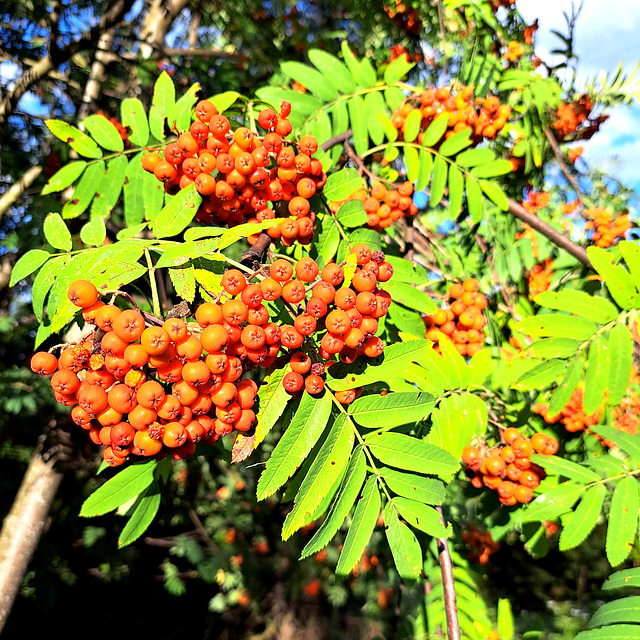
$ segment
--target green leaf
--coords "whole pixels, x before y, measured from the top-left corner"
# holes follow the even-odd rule
[[[594,627],[616,623],[640,623],[640,596],[627,596],[610,602],[606,602],[597,609],[589,621],[589,626]]]
[[[360,227],[367,224],[368,218],[363,205],[362,201],[358,199],[354,199],[346,202],[342,205],[336,214],[336,218],[341,225],[348,228]]]
[[[126,175],[128,167],[128,160],[126,156],[122,155],[110,160],[107,164],[107,169],[101,179],[91,205],[91,216],[105,217],[111,214],[119,199],[126,180]],[[147,174],[150,176],[161,186],[160,180],[158,182],[152,174]]]
[[[411,182],[417,182],[418,175],[420,167],[419,150],[412,146],[406,146],[404,150],[404,160],[406,168],[406,172],[407,180]]]
[[[459,154],[456,158],[456,163],[462,167],[473,167],[489,163],[495,159],[495,152],[491,149],[487,147],[479,148],[469,149]]]
[[[408,393],[389,393],[383,397],[377,394],[362,396],[354,401],[348,408],[349,413],[360,426],[372,428],[386,429],[412,422],[418,422],[426,418],[431,412],[435,405],[435,399],[428,394],[416,392],[417,393],[406,392]]]
[[[131,143],[140,147],[147,146],[149,139],[149,126],[147,116],[142,102],[136,98],[125,98],[121,103],[120,111],[121,113],[121,121],[123,125],[131,129],[131,133],[129,139]]]
[[[72,198],[65,203],[62,209],[62,217],[66,219],[75,218],[82,214],[87,209],[95,195],[104,173],[105,167],[104,162],[101,160],[94,164],[89,164],[79,181],[73,194]]]
[[[549,403],[549,416],[555,416],[564,408],[571,398],[576,388],[582,377],[583,369],[583,358],[581,353],[578,353],[570,362],[564,378],[554,391]]]
[[[273,451],[259,480],[257,490],[257,500],[262,500],[271,495],[287,481],[307,456],[326,427],[331,411],[332,403],[328,392],[318,397],[313,397],[305,392],[293,419]]]
[[[345,64],[332,54],[320,49],[309,49],[308,56],[310,61],[333,85],[335,89],[345,94],[353,93],[357,88],[356,82]]]
[[[118,548],[122,548],[132,543],[140,537],[148,528],[154,520],[159,508],[161,500],[161,493],[158,483],[154,481],[138,499],[133,512],[122,531],[118,539]]]
[[[367,363],[355,363],[351,365],[345,365],[339,364],[331,368],[327,376],[327,384],[330,389],[337,390],[347,390],[382,380],[386,380],[390,375],[396,375],[413,361],[419,361],[426,351],[432,349],[432,343],[427,340],[415,340],[409,342],[393,344],[387,347],[382,355],[376,358],[369,359]]]
[[[234,104],[238,99],[242,97],[238,92],[234,91],[227,91],[222,93],[215,95],[209,98],[216,108],[219,113],[222,114]]]
[[[171,200],[160,212],[152,224],[152,231],[157,238],[173,237],[181,233],[192,221],[202,200],[202,198],[196,190],[194,185],[191,185],[186,188],[179,191]]]
[[[531,461],[540,466],[549,472],[568,479],[588,483],[598,482],[602,479],[599,474],[585,466],[574,462],[568,459],[557,456],[553,456],[533,454]]]
[[[444,113],[433,120],[433,121],[425,131],[422,143],[424,147],[434,147],[442,138],[448,127],[449,117],[448,113]]]
[[[175,267],[170,267],[168,271],[171,281],[177,295],[181,298],[189,302],[193,302],[196,294],[196,283],[195,270],[192,264]]]
[[[21,256],[15,264],[12,270],[9,285],[12,288],[16,283],[30,275],[42,266],[51,256],[49,252],[37,249],[33,249]]]
[[[442,515],[433,507],[418,501],[402,497],[393,497],[391,503],[399,512],[409,525],[434,537],[439,538],[447,538],[451,533],[451,529],[445,526],[442,521]]]
[[[366,477],[366,464],[364,451],[360,446],[352,456],[350,462],[336,498],[329,514],[303,550],[300,559],[303,559],[325,548],[337,532],[351,509],[361,489]]]
[[[579,546],[589,535],[596,525],[607,491],[603,484],[598,484],[588,489],[583,496],[580,502],[572,514],[569,514],[564,521],[559,541],[559,550],[565,551]]]
[[[622,266],[613,264],[613,255],[609,252],[599,247],[591,246],[587,248],[587,254],[591,263],[598,274],[602,276],[611,296],[618,305],[624,309],[640,308],[640,294],[636,291],[633,278],[629,272]]]
[[[101,158],[103,154],[100,148],[91,137],[81,131],[77,128],[63,121],[57,120],[46,120],[45,123],[53,135],[69,145],[75,151],[81,156],[91,158]]]
[[[466,183],[467,207],[473,223],[476,224],[481,221],[483,214],[483,206],[484,208],[482,193],[479,183],[475,180],[467,178]]]
[[[145,218],[145,206],[144,191],[145,173],[162,188],[162,184],[151,174],[145,171],[142,167],[142,158],[143,154],[139,153],[131,159],[126,170],[125,181],[123,188],[125,222],[129,226],[133,226],[142,222]]]
[[[473,176],[479,179],[486,178],[491,178],[509,174],[513,168],[511,162],[505,159],[498,159],[472,168],[470,172]]]
[[[385,129],[379,116],[384,118],[387,110],[382,93],[377,91],[366,93],[364,100],[365,109],[368,114],[367,124],[370,138],[376,145],[383,144],[385,137]],[[388,124],[393,131],[396,131],[389,119]]]
[[[456,218],[460,212],[464,193],[464,178],[462,173],[456,166],[451,165],[449,169],[448,189],[449,193],[449,214],[452,218]]]
[[[357,154],[360,155],[364,154],[368,148],[368,138],[367,115],[365,111],[363,99],[356,94],[348,100],[348,109],[353,135],[354,147]]]
[[[437,479],[402,471],[388,467],[379,467],[378,472],[384,479],[386,484],[391,491],[403,497],[419,501],[427,504],[438,505],[442,504],[445,498],[445,486],[441,481]]]
[[[283,73],[290,78],[304,86],[313,94],[324,102],[329,102],[339,97],[339,93],[333,85],[322,73],[302,63],[293,61],[281,62],[280,66]]]
[[[447,181],[447,172],[448,166],[446,161],[441,156],[437,156],[434,163],[433,174],[431,185],[431,190],[429,204],[432,208],[438,205],[443,196]]]
[[[544,492],[533,500],[524,511],[522,517],[522,522],[534,522],[554,519],[561,515],[570,511],[585,489],[583,485],[573,482],[567,481],[552,488]]]
[[[355,168],[346,168],[330,175],[323,189],[323,193],[328,201],[341,201],[346,199],[356,191],[363,188],[364,184],[362,178]]]
[[[581,343],[576,340],[568,338],[545,338],[534,342],[530,345],[526,347],[526,353],[528,357],[539,358],[568,358],[574,355],[579,348]]]
[[[626,569],[618,571],[610,575],[601,586],[602,590],[615,590],[627,587],[635,588],[640,587],[640,567],[633,567],[635,568]]]
[[[345,414],[340,414],[336,419],[325,442],[319,452],[302,483],[296,495],[294,507],[285,519],[282,531],[282,539],[286,540],[305,524],[307,517],[314,512],[332,485],[339,477],[348,463],[352,450],[355,437],[354,431]]]
[[[365,84],[365,87],[373,87],[377,80],[377,75],[375,70],[371,62],[368,58],[363,58],[360,62],[361,75]]]
[[[67,252],[71,251],[72,247],[72,238],[66,224],[59,213],[49,213],[45,218],[43,225],[43,229],[46,240],[54,248]]]
[[[385,508],[385,531],[396,569],[400,577],[404,580],[416,580],[421,576],[423,560],[422,559],[422,551],[418,540],[408,526],[401,522],[390,504]]]
[[[337,576],[345,576],[349,574],[359,561],[375,527],[380,512],[381,502],[375,476],[371,476],[366,483],[356,507],[335,571]]]
[[[85,500],[79,513],[80,517],[93,517],[103,515],[112,511],[142,493],[154,481],[154,473],[157,466],[157,460],[151,460],[141,463],[132,464],[124,468],[102,485]]]
[[[491,201],[499,208],[504,211],[508,211],[508,199],[501,187],[495,183],[484,180],[479,180],[479,184],[482,190]]]
[[[640,640],[640,628],[638,625],[618,624],[597,629],[593,629],[582,631],[575,636],[575,640]]]
[[[459,463],[450,453],[439,447],[408,435],[392,432],[373,432],[365,437],[365,441],[374,456],[385,464],[405,470],[438,476],[447,481],[460,467]]]
[[[395,302],[403,305],[410,309],[423,313],[433,313],[438,309],[431,297],[419,289],[403,282],[396,281],[393,279],[385,283],[385,288],[392,297]]]
[[[380,112],[376,111],[373,115],[378,121],[385,135],[389,142],[395,142],[398,137],[398,131],[393,125],[390,119],[386,116],[384,112]],[[370,118],[369,128],[371,131],[371,116]],[[381,95],[376,93],[371,95]]]
[[[198,95],[202,90],[201,86],[198,82],[194,82],[189,88],[174,104],[167,113],[167,122],[171,130],[184,131],[189,130],[192,120],[192,111],[198,99]]]
[[[321,230],[317,237],[317,241],[314,246],[317,252],[318,259],[317,260],[321,268],[330,262],[335,256],[340,244],[340,232],[332,215],[326,213],[321,219]]]
[[[616,486],[610,502],[605,548],[607,558],[612,566],[616,566],[620,564],[629,556],[636,533],[638,521],[639,498],[638,491],[638,481],[633,477],[628,476],[620,480]]]
[[[80,231],[80,238],[85,245],[92,246],[100,246],[104,242],[106,235],[105,219],[102,217],[96,217],[85,224]]]
[[[422,147],[419,153],[419,160],[417,173],[415,183],[415,191],[421,191],[425,189],[429,182],[431,175],[433,163],[433,157],[431,153]]]
[[[598,328],[596,324],[584,319],[565,315],[553,314],[541,314],[524,319],[516,324],[516,330],[527,335],[535,337],[541,336],[546,337],[571,338],[582,341],[589,340],[596,332]]]
[[[225,231],[220,238],[218,248],[219,252],[230,246],[239,240],[246,238],[253,234],[258,233],[275,225],[279,224],[278,219],[272,219],[257,223],[246,223],[240,224]]]
[[[604,438],[619,446],[621,450],[637,461],[640,461],[640,443],[637,436],[628,434],[621,431],[605,425],[597,425],[589,428],[593,431]]]
[[[422,119],[422,112],[418,109],[414,109],[407,115],[403,131],[404,141],[407,143],[412,143],[417,137],[420,130]]]
[[[631,241],[620,241],[617,246],[633,278],[636,289],[640,289],[640,251],[637,242]]]
[[[438,150],[438,153],[446,157],[452,156],[473,144],[470,138],[471,132],[470,128],[457,133],[444,141]]]
[[[608,345],[604,338],[598,333],[590,343],[585,377],[583,406],[586,414],[590,415],[596,411],[601,405],[604,399],[609,379],[610,361]]]
[[[205,256],[214,250],[218,243],[217,238],[208,238],[210,239],[188,241],[174,245],[168,245],[155,265],[156,268],[173,267],[177,267],[197,258]]]
[[[44,263],[38,272],[33,281],[31,292],[32,304],[35,316],[39,322],[42,322],[45,299],[51,288],[58,274],[64,267],[70,257],[62,255],[49,260]]]
[[[257,447],[264,439],[281,416],[290,398],[282,384],[282,380],[284,376],[289,370],[288,366],[274,370],[266,376],[263,382],[258,389],[258,395],[260,410],[257,414],[257,422],[255,434],[255,446]]]
[[[463,393],[443,397],[432,416],[432,427],[427,435],[426,441],[447,451],[457,460],[459,460],[463,449],[470,444],[473,437],[482,435],[486,430],[488,418],[488,414],[486,406],[482,399],[475,395],[468,393]]]
[[[622,323],[616,323],[609,332],[608,341],[608,353],[610,361],[613,365],[609,369],[609,377],[607,385],[609,392],[607,400],[613,406],[619,404],[626,393],[629,382],[631,366],[633,361],[633,343],[631,334],[628,328]]]
[[[87,117],[83,120],[83,124],[89,133],[98,144],[109,151],[120,152],[124,152],[124,143],[118,130],[112,122],[102,115],[96,114]]]
[[[590,295],[584,292],[576,290],[564,289],[558,292],[554,291],[547,291],[535,297],[535,302],[544,307],[567,312],[592,321],[599,324],[605,324],[612,321],[618,317],[618,310],[614,305],[604,298]]]
[[[497,610],[497,627],[498,635],[500,640],[512,640],[515,632],[515,628],[514,619],[510,602],[507,598],[499,598]]]
[[[522,374],[512,383],[511,388],[521,391],[528,391],[534,389],[543,389],[553,383],[557,377],[563,374],[567,365],[564,360],[556,359],[550,359],[544,361],[529,369]]]
[[[64,190],[77,180],[83,172],[87,165],[87,161],[73,161],[65,165],[54,174],[48,181],[43,188],[41,194],[46,195]]]
[[[416,64],[409,62],[406,54],[404,54],[399,56],[385,67],[383,79],[386,85],[393,85],[405,77]]]
[[[158,78],[154,86],[152,101],[149,113],[149,126],[151,134],[157,140],[161,142],[165,139],[164,125],[166,117],[175,104],[175,88],[172,79],[166,71],[163,71]]]

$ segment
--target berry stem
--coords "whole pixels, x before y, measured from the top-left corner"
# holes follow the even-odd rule
[[[151,287],[153,306],[153,313],[156,318],[161,318],[162,316],[159,298],[155,276],[155,268],[148,248],[145,248],[144,251],[148,269],[149,271],[149,278]]]

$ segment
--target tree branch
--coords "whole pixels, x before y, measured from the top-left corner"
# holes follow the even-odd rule
[[[12,90],[8,92],[0,104],[0,138],[8,118],[15,109],[22,96],[35,84],[46,76],[58,66],[69,60],[80,52],[96,48],[102,34],[120,23],[127,12],[134,5],[134,0],[116,0],[105,12],[97,25],[82,34],[79,39],[58,50],[54,53],[55,61],[51,58],[51,51],[17,79]]]
[[[570,172],[565,162],[557,141],[552,131],[547,127],[544,132],[556,157],[560,170],[576,193],[577,199],[582,203],[582,196],[580,188],[576,178]]]
[[[533,228],[541,233],[557,246],[563,249],[573,256],[588,268],[592,268],[586,250],[561,232],[555,229],[535,215],[527,211],[523,206],[509,198],[508,203],[508,209],[510,213]]]
[[[33,166],[26,171],[23,176],[10,187],[0,198],[0,219],[16,200],[20,197],[23,192],[31,186],[42,172],[43,168],[40,166]]]

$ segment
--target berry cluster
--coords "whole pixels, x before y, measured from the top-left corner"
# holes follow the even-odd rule
[[[518,41],[513,40],[508,43],[507,48],[504,54],[504,58],[508,61],[514,63],[524,54],[524,46]]]
[[[584,430],[589,432],[589,427],[594,426],[599,422],[602,416],[602,411],[600,408],[590,415],[586,414],[583,405],[584,391],[582,387],[578,387],[573,393],[570,399],[560,412],[554,416],[549,416],[548,411],[549,407],[548,403],[535,403],[532,407],[532,411],[540,416],[549,424],[561,422],[567,431],[572,433]]]
[[[476,488],[485,487],[497,491],[501,503],[510,506],[520,503],[529,503],[533,498],[533,491],[545,476],[544,470],[529,459],[532,454],[553,455],[558,451],[559,443],[554,437],[541,433],[534,434],[530,439],[525,437],[515,427],[509,427],[502,433],[503,443],[489,449],[484,447],[468,446],[463,449],[461,459],[467,465],[465,472],[471,483]]]
[[[471,139],[477,144],[484,138],[493,139],[504,126],[511,114],[511,107],[500,104],[499,98],[492,96],[485,98],[478,97],[474,99],[474,87],[464,87],[457,93],[446,87],[425,89],[417,98],[408,99],[392,114],[392,125],[403,133],[407,116],[418,107],[422,114],[421,129],[417,139],[421,145],[424,138],[424,132],[435,118],[444,113],[449,115],[448,127],[440,142],[462,131],[471,130]]]
[[[192,456],[198,441],[210,444],[235,429],[244,433],[251,428],[256,417],[253,409],[258,388],[253,380],[241,379],[246,367],[238,353],[244,333],[239,326],[237,304],[203,303],[195,311],[195,324],[179,318],[170,318],[160,324],[153,323],[136,308],[124,309],[102,302],[94,285],[82,279],[71,284],[68,295],[73,304],[81,308],[85,322],[96,327],[80,344],[65,347],[57,358],[50,352],[38,352],[32,358],[31,367],[34,372],[51,376],[51,383],[57,402],[70,407],[72,420],[87,431],[93,443],[105,446],[103,457],[110,466],[122,465],[129,456],[155,457],[170,454],[176,459]]]
[[[435,349],[439,350],[437,344],[442,334],[448,336],[453,342],[459,353],[470,357],[482,349],[486,336],[483,330],[486,323],[486,318],[482,312],[486,308],[488,303],[485,295],[479,292],[479,282],[474,278],[468,278],[461,283],[455,283],[449,286],[447,308],[439,309],[432,314],[428,314],[423,317],[426,329],[426,338],[434,342]]]
[[[355,192],[343,202],[331,202],[330,207],[335,214],[344,203],[350,200],[361,200],[368,218],[367,226],[380,232],[404,216],[413,216],[418,212],[418,208],[412,200],[413,184],[409,182],[405,182],[397,186],[393,185],[386,186],[381,183],[374,184],[369,190],[361,189]]]
[[[293,324],[281,327],[281,343],[290,350],[290,371],[283,377],[283,386],[290,393],[295,394],[304,387],[311,394],[320,393],[324,387],[323,375],[327,366],[336,362],[335,357],[349,365],[362,355],[372,358],[381,355],[385,345],[377,335],[378,320],[387,313],[391,300],[390,295],[378,287],[379,283],[389,281],[394,271],[381,251],[372,252],[368,246],[361,244],[353,247],[352,252],[356,257],[356,269],[348,283],[345,279],[345,272],[340,265],[329,263],[321,270],[312,258],[303,258],[295,265],[295,279],[293,266],[284,259],[278,259],[271,265],[269,281],[277,281],[281,287],[281,294],[295,316]],[[360,390],[336,391],[336,399],[343,404],[349,404],[356,398]],[[315,334],[319,340],[318,349],[309,338]]]
[[[480,531],[477,527],[475,523],[472,523],[467,530],[462,530],[461,537],[464,543],[469,547],[470,551],[468,558],[470,562],[477,562],[482,565],[487,564],[491,555],[497,552],[500,548],[500,543],[493,540],[490,531]]]
[[[627,213],[614,217],[610,211],[601,207],[593,207],[595,208],[586,209],[582,214],[587,221],[584,228],[588,231],[592,231],[590,239],[596,246],[605,248],[613,245],[621,239],[624,239],[626,233],[632,226]]]
[[[593,102],[590,96],[586,94],[580,96],[570,103],[561,102],[557,108],[555,121],[552,125],[561,141],[571,137],[571,139],[589,139],[598,131],[600,126],[608,119],[608,115],[601,115],[596,117],[592,117]]]
[[[422,61],[423,57],[422,53],[412,53],[407,50],[403,45],[399,44],[394,44],[389,50],[391,62],[403,55],[406,56],[407,62],[418,62]]]
[[[395,7],[385,6],[384,9],[385,13],[401,28],[409,35],[414,37],[419,35],[422,25],[422,21],[416,8],[412,7],[402,0],[395,0]]]
[[[550,258],[535,265],[528,274],[528,286],[529,298],[533,299],[538,295],[548,290],[554,273],[553,266],[553,262]]]
[[[288,102],[282,102],[279,114],[269,107],[258,114],[257,123],[267,133],[260,137],[247,127],[239,127],[232,132],[230,120],[218,112],[211,101],[203,100],[196,105],[194,122],[188,131],[179,133],[177,140],[166,145],[162,153],[150,152],[142,157],[143,167],[164,183],[166,192],[175,193],[193,184],[203,199],[196,216],[198,222],[232,226],[246,222],[259,222],[282,217],[282,223],[269,228],[267,233],[274,239],[280,238],[284,246],[290,246],[296,240],[307,245],[313,238],[313,225],[315,218],[309,200],[314,194],[320,192],[326,181],[326,176],[318,159],[312,157],[319,147],[315,136],[304,135],[296,144],[285,139],[293,129],[288,117],[292,108]]]

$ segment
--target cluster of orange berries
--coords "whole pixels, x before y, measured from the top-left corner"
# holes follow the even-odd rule
[[[533,299],[538,295],[548,290],[554,273],[552,260],[548,258],[543,262],[540,262],[533,267],[529,273],[528,278],[528,284],[529,298]]]
[[[230,120],[219,112],[209,100],[201,100],[196,104],[194,121],[189,130],[179,134],[176,141],[166,145],[162,153],[150,152],[142,157],[143,168],[152,173],[163,183],[167,192],[174,194],[192,184],[203,199],[196,216],[198,222],[232,226],[246,222],[260,222],[282,217],[282,223],[269,228],[267,232],[274,240],[279,238],[286,247],[297,241],[307,245],[313,238],[313,225],[315,217],[308,200],[316,193],[320,193],[327,179],[319,159],[312,157],[319,147],[315,136],[304,135],[296,144],[284,139],[293,131],[289,117],[291,110],[291,104],[283,101],[279,113],[269,107],[258,114],[257,123],[267,133],[260,137],[247,127],[239,127],[232,132]]]
[[[403,55],[406,56],[407,62],[418,62],[422,61],[423,57],[422,53],[411,53],[402,45],[398,44],[394,44],[389,50],[390,56],[390,61],[393,61]]]
[[[548,411],[549,407],[548,403],[535,403],[532,407],[532,411],[540,416],[549,424],[561,422],[567,431],[572,433],[584,430],[589,432],[589,427],[595,426],[600,420],[602,416],[602,410],[598,409],[590,415],[586,414],[583,405],[584,391],[582,387],[578,387],[573,393],[570,399],[560,412],[554,416],[549,416]]]
[[[470,357],[482,349],[486,336],[483,330],[486,323],[486,318],[482,312],[487,307],[488,303],[486,296],[479,291],[479,282],[474,278],[467,278],[461,283],[451,284],[448,290],[449,299],[447,308],[439,309],[432,314],[427,314],[422,318],[427,329],[425,337],[434,343],[434,348],[439,351],[438,343],[440,336],[444,334],[450,338],[459,353]]]
[[[508,61],[515,63],[524,53],[524,46],[519,42],[515,40],[511,40],[507,45],[507,49],[504,54],[504,58]]]
[[[477,562],[482,565],[487,564],[491,555],[497,552],[500,548],[500,543],[493,540],[490,531],[480,531],[477,527],[475,523],[472,523],[467,530],[462,531],[461,536],[464,543],[469,547],[470,551],[468,559],[473,562]]]
[[[512,506],[518,503],[529,503],[533,498],[533,491],[545,476],[544,470],[529,459],[532,454],[553,455],[558,451],[559,444],[556,438],[542,433],[536,433],[530,439],[523,436],[518,429],[509,426],[502,434],[504,442],[490,449],[473,446],[468,446],[463,449],[461,459],[467,466],[464,471],[475,489],[485,487],[497,491],[501,504]]]
[[[413,36],[417,36],[420,32],[422,21],[416,9],[412,7],[407,7],[407,2],[404,0],[395,0],[395,7],[388,6],[384,6],[385,13],[399,26],[409,35]]]
[[[343,267],[331,262],[321,270],[312,258],[302,258],[296,265],[294,279],[292,265],[284,259],[278,259],[272,264],[270,281],[281,283],[281,295],[296,315],[293,324],[281,327],[281,343],[290,350],[290,372],[285,374],[282,383],[287,392],[294,394],[304,388],[309,394],[319,394],[324,388],[323,375],[327,367],[336,362],[336,356],[344,363],[351,364],[360,356],[373,358],[382,354],[385,343],[376,335],[378,328],[378,320],[387,313],[391,302],[391,296],[377,285],[392,278],[393,269],[381,251],[373,251],[362,243],[351,248],[357,262],[356,269],[347,287]],[[350,404],[360,394],[361,388],[336,392],[335,399],[344,404]],[[309,338],[315,334],[320,338],[317,349]]]
[[[556,119],[552,125],[561,141],[571,136],[576,138],[585,139],[590,139],[599,129],[600,125],[608,119],[609,115],[602,115],[592,118],[593,102],[589,95],[585,94],[580,96],[570,103],[561,102],[558,106],[556,113]]]
[[[605,248],[613,245],[618,241],[624,238],[625,234],[632,226],[627,212],[614,218],[610,211],[600,206],[584,210],[582,214],[587,221],[585,225],[585,229],[593,232],[590,239],[596,246]]]
[[[367,226],[380,232],[404,216],[413,216],[418,212],[418,208],[412,200],[413,186],[411,182],[407,181],[397,186],[393,185],[386,186],[381,183],[376,183],[369,189],[361,189],[355,192],[344,201],[330,203],[331,210],[336,213],[345,202],[352,200],[361,200],[368,218]]]
[[[407,115],[416,109],[420,109],[422,117],[421,128],[417,140],[421,145],[424,138],[424,132],[435,118],[444,113],[449,115],[448,127],[441,140],[447,139],[462,131],[470,130],[472,139],[476,144],[484,138],[493,139],[504,126],[511,114],[511,107],[501,104],[499,98],[495,96],[474,98],[474,87],[463,87],[457,92],[447,87],[425,89],[418,97],[406,100],[392,115],[392,124],[399,132],[404,132]]]
[[[65,406],[70,406],[73,422],[87,430],[93,443],[105,446],[103,457],[110,466],[120,466],[129,456],[186,458],[192,455],[198,442],[211,444],[234,430],[247,432],[255,421],[254,405],[259,387],[252,379],[241,379],[249,363],[265,364],[274,360],[280,343],[272,339],[269,349],[258,347],[254,329],[258,327],[264,337],[269,329],[277,336],[279,327],[269,328],[267,307],[252,307],[251,323],[243,329],[240,324],[248,317],[249,308],[239,300],[229,300],[223,304],[205,302],[195,310],[195,324],[179,318],[170,318],[163,322],[150,319],[135,308],[125,309],[101,301],[94,285],[86,280],[77,280],[69,286],[68,295],[73,304],[81,308],[85,322],[96,327],[80,344],[64,347],[58,358],[50,352],[38,352],[32,357],[31,368],[35,373],[50,375],[56,401]]]

